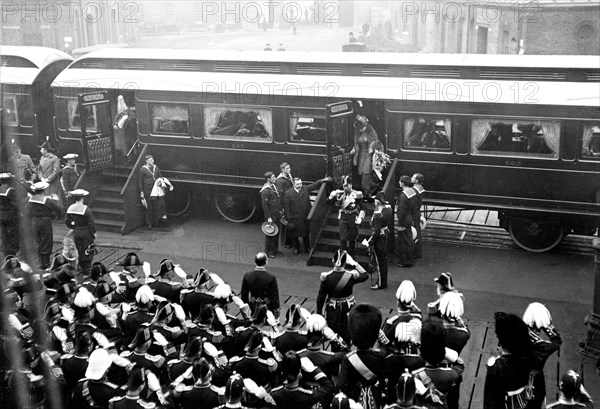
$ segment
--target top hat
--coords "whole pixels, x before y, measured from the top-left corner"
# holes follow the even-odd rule
[[[46,182],[41,182],[41,181],[31,185],[31,190],[34,192],[38,192],[43,191],[49,187],[49,184]]]
[[[453,281],[451,273],[442,273],[438,278],[434,279],[434,281],[441,285],[444,288],[449,291],[455,290],[455,288],[453,285]]]
[[[116,265],[126,267],[135,266],[139,266],[143,265],[142,261],[139,258],[136,253],[131,252],[127,254],[123,261],[120,262]]]
[[[65,155],[64,154],[63,159],[68,160],[77,159],[79,155],[74,153],[70,153],[70,154]]]
[[[263,232],[266,236],[268,236],[272,237],[277,235],[279,231],[278,226],[274,223],[270,223],[267,221],[262,224],[261,228]]]
[[[94,380],[100,380],[112,364],[112,361],[107,350],[101,348],[93,351],[89,358],[89,363],[85,375],[86,378]]]

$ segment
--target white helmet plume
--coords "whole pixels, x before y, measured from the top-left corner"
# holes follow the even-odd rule
[[[532,302],[527,308],[523,316],[523,321],[530,327],[534,327],[539,329],[546,328],[551,325],[552,321],[551,315],[548,309],[542,304],[537,302]]]
[[[440,304],[439,309],[442,315],[448,318],[458,319],[463,316],[464,310],[464,305],[461,293],[455,292],[448,292],[443,294],[440,300]]]
[[[408,280],[403,280],[399,286],[396,293],[396,298],[404,304],[409,304],[416,300],[417,297],[416,290],[412,281]]]

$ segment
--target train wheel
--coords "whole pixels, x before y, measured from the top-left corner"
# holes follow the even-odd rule
[[[548,251],[554,248],[561,242],[565,235],[563,225],[559,222],[531,221],[517,219],[511,219],[509,225],[509,230],[512,240],[520,247],[527,251],[540,253]]]
[[[247,194],[232,192],[215,193],[215,204],[218,211],[226,220],[237,223],[242,223],[250,220],[255,213],[257,208],[256,199],[253,194]]]
[[[170,216],[180,216],[186,213],[191,205],[192,197],[191,192],[186,188],[179,185],[174,191],[166,195],[166,204],[167,214]]]

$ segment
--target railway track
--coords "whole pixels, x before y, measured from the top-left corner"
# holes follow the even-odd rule
[[[510,234],[500,227],[432,219],[428,219],[426,228],[423,232],[423,239],[429,242],[466,245],[490,248],[505,249],[513,249],[522,251],[511,239]],[[581,254],[590,255],[595,254],[592,245],[593,236],[588,236],[568,235],[554,251],[559,253],[570,254]]]

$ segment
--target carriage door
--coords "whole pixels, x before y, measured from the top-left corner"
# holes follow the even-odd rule
[[[352,162],[353,156],[350,152],[354,144],[353,123],[353,106],[351,101],[345,101],[325,106],[327,110],[326,125],[327,123],[327,171],[334,179],[334,183],[337,187],[341,182],[341,176],[346,175],[352,176]]]
[[[114,165],[114,136],[110,103],[107,91],[101,91],[97,92],[89,93],[79,95],[79,106],[81,115],[82,131],[81,135],[84,159],[88,171],[100,170]]]

